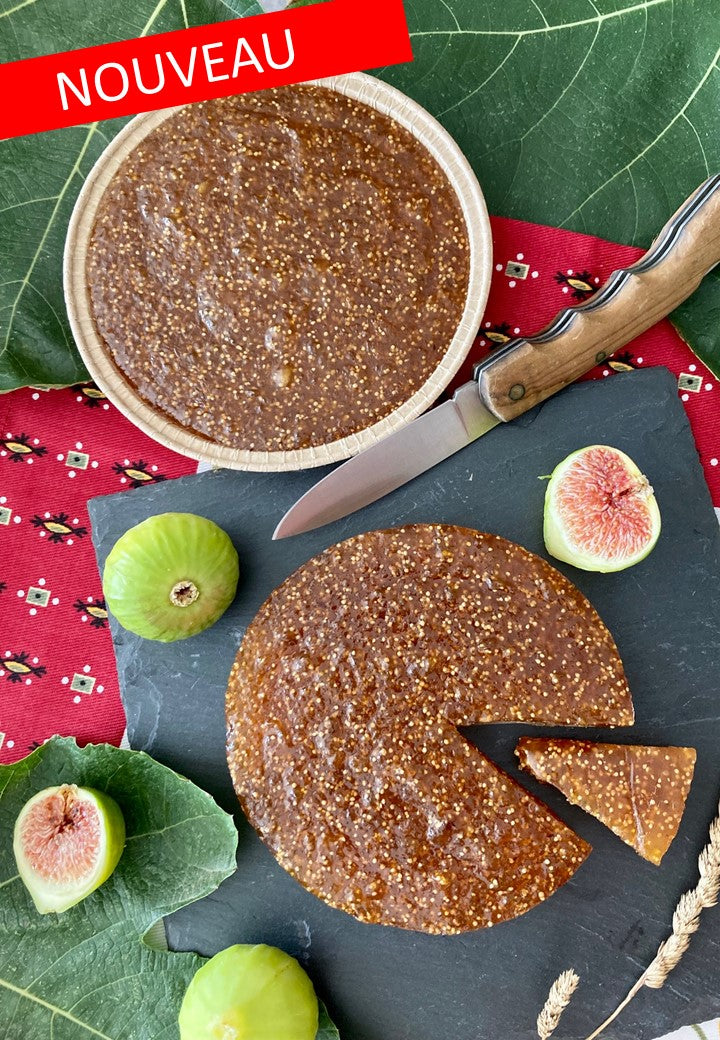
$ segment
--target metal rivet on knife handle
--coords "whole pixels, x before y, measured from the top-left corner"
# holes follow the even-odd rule
[[[589,299],[576,307],[563,309],[550,325],[532,337],[511,340],[478,366],[476,375],[483,403],[499,420],[508,421],[548,398],[612,355],[619,348],[663,318],[695,290],[706,273],[720,261],[720,173],[700,186],[667,223],[647,253],[632,266],[614,272],[603,286]]]

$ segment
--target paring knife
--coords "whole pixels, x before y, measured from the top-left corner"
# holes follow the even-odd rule
[[[563,389],[669,313],[697,288],[705,274],[720,261],[720,173],[703,183],[669,220],[645,255],[631,267],[615,271],[593,297],[578,306],[563,309],[550,324],[533,337],[513,339],[474,367],[473,379],[459,388],[451,399],[339,466],[302,496],[281,520],[272,537],[276,539],[313,530],[368,505],[434,466],[503,422],[508,422]]]

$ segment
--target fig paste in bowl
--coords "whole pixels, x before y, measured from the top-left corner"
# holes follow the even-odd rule
[[[84,243],[85,295],[93,336],[122,387],[120,407],[130,398],[160,421],[159,439],[201,458],[203,442],[220,450],[220,464],[234,464],[221,454],[238,452],[245,467],[286,468],[330,461],[324,446],[342,446],[332,457],[345,457],[362,445],[362,434],[391,417],[432,382],[455,340],[467,307],[472,255],[470,232],[460,197],[439,161],[414,133],[371,105],[325,86],[307,84],[210,101],[176,110],[143,136],[106,177]],[[445,385],[469,347],[470,339],[443,375]],[[202,446],[194,451],[176,439],[181,431]]]

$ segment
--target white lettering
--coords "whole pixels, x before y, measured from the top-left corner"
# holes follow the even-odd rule
[[[241,68],[253,65],[259,74],[265,71],[251,48],[245,39],[241,37],[238,40],[233,71],[233,78],[237,77]],[[242,60],[243,47],[247,52],[248,56],[247,60]]]
[[[96,70],[94,78],[96,91],[99,97],[108,102],[114,102],[123,99],[129,90],[129,78],[124,66],[114,62],[110,62],[102,65]],[[101,78],[104,72],[111,69],[115,69],[120,74],[122,87],[119,93],[113,95],[106,92],[102,86]]]
[[[165,75],[160,54],[156,53],[155,57],[158,81],[156,86],[151,88],[144,85],[139,66],[138,58],[132,58],[132,64],[138,89],[143,93],[149,95],[157,93],[163,89],[165,82]]]
[[[180,80],[185,87],[190,87],[192,82],[197,52],[197,47],[193,46],[191,50],[187,73],[185,75],[180,68],[172,52],[166,52],[166,56],[176,72]]]
[[[221,57],[215,58],[209,58],[209,50],[224,46],[220,41],[216,43],[206,44],[202,46],[208,80],[214,82],[229,79],[229,74],[216,75],[212,70],[212,66],[217,64],[224,63],[225,59]]]
[[[277,70],[282,70],[288,68],[293,64],[295,55],[290,31],[287,27],[285,30],[285,37],[288,54],[287,60],[281,64],[274,61],[271,52],[267,33],[263,33],[262,37],[266,59],[269,66]]]
[[[128,71],[120,63],[108,62],[98,67],[94,74],[94,84],[98,97],[107,102],[118,102],[127,96],[130,85]],[[84,106],[90,106],[92,101],[87,72],[83,68],[78,70],[79,82],[75,82],[65,73],[57,72],[57,83],[63,110],[68,112],[73,96]],[[156,81],[149,85],[145,82],[138,58],[132,58],[132,72],[139,91],[147,96],[161,93],[166,83],[166,75],[162,55],[157,52],[154,56],[155,72],[151,74],[145,69],[145,75]],[[237,78],[243,68],[252,67],[261,75],[265,70],[246,37],[238,37],[236,46],[232,78]],[[295,63],[295,52],[290,29],[285,28],[286,57],[279,61],[274,57],[268,32],[261,35],[267,66],[279,71],[287,69]],[[222,41],[203,45],[201,49],[208,81],[215,82],[231,79],[229,74],[214,71],[217,66],[225,65],[227,58],[220,56],[213,57],[212,52],[224,46]],[[189,52],[186,70],[182,68],[172,51],[165,51],[165,56],[184,87],[192,87],[198,48],[194,45]],[[108,74],[112,71],[120,77],[114,94],[108,87]]]
[[[90,106],[91,100],[86,71],[83,67],[80,71],[81,89],[79,89],[69,78],[66,74],[61,72],[57,74],[57,79],[63,110],[67,111],[69,107],[66,90],[67,86],[84,106]]]

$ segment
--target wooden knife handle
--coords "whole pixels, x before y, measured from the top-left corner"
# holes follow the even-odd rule
[[[503,421],[511,420],[551,396],[606,359],[615,351],[667,315],[696,289],[706,273],[720,261],[720,179],[720,174],[704,183],[680,208],[665,226],[646,255],[628,269],[614,272],[597,294],[582,304],[562,311],[551,324],[535,336],[511,342],[476,368],[476,374],[482,399],[488,409]]]

